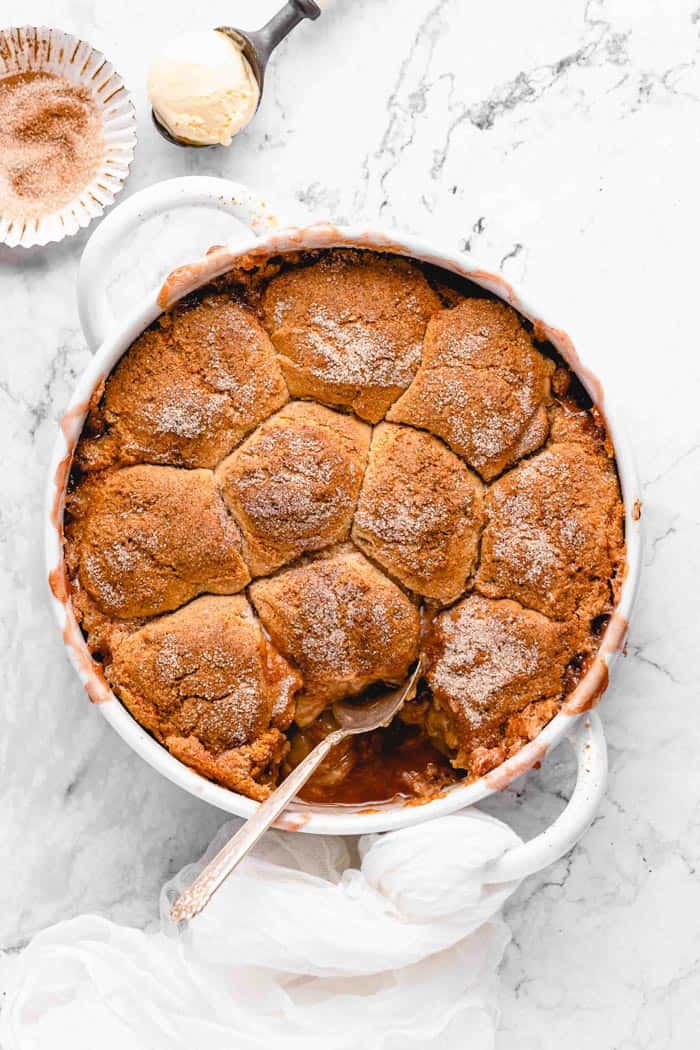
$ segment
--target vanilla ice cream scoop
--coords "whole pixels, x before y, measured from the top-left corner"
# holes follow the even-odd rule
[[[252,69],[241,48],[230,36],[218,30],[187,33],[169,42],[151,65],[148,78],[148,91],[156,118],[170,131],[173,137],[184,142],[200,145],[229,145],[234,135],[249,123],[258,105],[260,90]]]
[[[195,146],[229,145],[236,134],[249,123],[258,107],[263,86],[266,65],[274,48],[303,19],[316,19],[321,12],[320,4],[312,0],[288,0],[284,7],[259,31],[248,32],[228,27],[188,33],[169,42],[151,65],[148,78],[148,89],[156,125],[165,138],[180,145]]]

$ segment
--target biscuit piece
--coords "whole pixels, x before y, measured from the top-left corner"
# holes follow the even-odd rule
[[[286,406],[264,424],[220,465],[216,474],[224,499],[239,523],[243,534],[247,561],[253,576],[264,575],[295,559],[305,552],[317,550],[348,538],[362,478],[370,439],[370,427],[351,417],[312,403],[294,402]]]
[[[489,598],[508,597],[558,620],[567,620],[579,612],[591,619],[610,610],[613,596],[611,586],[623,558],[623,521],[619,486],[613,462],[601,450],[594,456],[585,444],[554,444],[501,477],[489,490],[486,501],[488,523],[483,534],[480,565],[474,587]]]
[[[266,798],[288,746],[281,730],[289,725],[293,709],[293,696],[300,683],[297,675],[266,638],[245,596],[201,597],[180,610],[153,621],[119,643],[106,670],[107,678],[134,717],[176,756],[211,779],[256,799]]]
[[[270,281],[263,299],[265,322],[275,346],[292,396],[314,398],[326,403],[350,408],[362,418],[374,423],[381,419],[390,405],[411,382],[420,363],[422,343],[428,317],[443,305],[417,266],[401,258],[382,256],[369,252],[343,250],[327,253],[313,265],[291,269]]]
[[[409,423],[427,430],[440,437],[487,481],[493,478],[524,455],[538,448],[546,439],[548,431],[547,411],[553,363],[537,351],[514,310],[500,302],[475,298],[435,315],[428,324],[421,366],[412,384],[387,413],[387,420]]]
[[[352,547],[345,545],[301,566],[284,571],[272,578],[258,581],[250,586],[251,600],[277,648],[301,671],[304,691],[298,696],[295,719],[299,725],[308,725],[323,708],[343,697],[357,694],[375,681],[397,682],[403,680],[418,651],[420,622],[418,611],[404,593]]]
[[[452,754],[452,762],[456,767],[471,769],[475,750],[496,748],[501,744],[509,719],[534,704],[549,702],[550,718],[564,692],[567,666],[576,653],[581,636],[575,625],[556,623],[511,601],[492,601],[473,594],[452,608],[438,615],[431,626],[426,646],[429,662],[425,677],[432,692],[433,715],[426,718],[426,727]]]
[[[241,591],[250,579],[241,551],[241,537],[238,527],[227,512],[214,483],[214,476],[210,470],[184,470],[176,468],[141,465],[95,475],[87,475],[69,500],[80,538],[76,548],[80,584],[104,614],[122,619],[159,614],[179,607],[201,593],[230,594]]]
[[[571,398],[566,397],[555,401],[550,411],[550,427],[549,444],[575,444],[583,446],[590,454],[607,456],[611,461],[613,457],[613,450],[603,422],[596,408],[585,410]]]
[[[251,312],[227,295],[216,294],[197,301],[185,301],[152,325],[129,349],[106,381],[103,398],[89,416],[77,453],[77,463],[83,470],[145,462],[192,467],[213,467],[259,423],[286,402],[288,394],[271,342]]]
[[[407,427],[384,423],[375,428],[367,468],[353,525],[352,539],[365,553],[411,590],[438,603],[449,604],[463,593],[475,565],[483,516],[483,485],[460,459],[438,440],[427,433]]]

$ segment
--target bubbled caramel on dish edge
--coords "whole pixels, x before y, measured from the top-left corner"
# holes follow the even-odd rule
[[[552,718],[585,671],[617,599],[624,570],[622,507],[612,450],[602,422],[554,351],[537,343],[515,311],[452,277],[446,285],[434,268],[371,252],[332,249],[249,262],[179,304],[134,342],[97,395],[76,453],[66,510],[66,560],[72,603],[94,657],[103,662],[109,683],[138,719],[177,757],[209,778],[257,799],[264,797],[302,748],[288,752],[287,738],[324,736],[332,722],[328,708],[336,699],[403,679],[422,646],[429,660],[426,676],[389,737],[371,736],[334,766],[331,783],[343,773],[376,786],[385,760],[388,779],[425,798],[458,775],[479,776],[513,754]],[[323,361],[346,363],[354,380],[347,385],[296,367],[311,344],[323,347]],[[426,769],[403,768],[399,752],[385,752],[386,739],[395,737],[409,762],[411,751],[431,756]],[[356,799],[356,788],[344,786],[337,798]],[[165,659],[174,638],[179,662]]]

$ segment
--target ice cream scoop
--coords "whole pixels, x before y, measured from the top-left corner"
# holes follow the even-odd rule
[[[321,5],[313,0],[290,0],[260,30],[250,32],[228,27],[186,34],[168,43],[152,64],[149,74],[148,87],[154,122],[164,138],[178,145],[199,147],[230,144],[234,135],[249,123],[258,107],[262,93],[266,66],[273,51],[297,24],[304,19],[314,20],[321,14]]]
[[[155,116],[160,126],[179,142],[195,145],[229,145],[234,135],[248,124],[259,103],[259,87],[252,70],[237,43],[220,30],[208,30],[186,34],[169,42],[151,65],[148,78],[148,89]]]

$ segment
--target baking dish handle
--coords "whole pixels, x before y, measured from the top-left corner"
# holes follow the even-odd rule
[[[204,207],[229,214],[246,226],[246,234],[262,235],[277,227],[279,221],[263,198],[240,184],[221,178],[206,176],[186,176],[158,183],[136,193],[112,210],[100,223],[88,241],[82,255],[78,277],[78,306],[81,325],[88,345],[94,350],[117,324],[107,298],[107,284],[110,263],[116,255],[120,245],[141,224],[151,218],[181,207]]]
[[[607,749],[602,724],[597,713],[592,712],[583,716],[568,739],[575,752],[578,766],[577,780],[571,797],[565,809],[549,828],[528,842],[512,848],[488,865],[483,876],[485,883],[498,883],[520,880],[549,866],[566,854],[580,839],[592,823],[604,795],[607,777]]]

